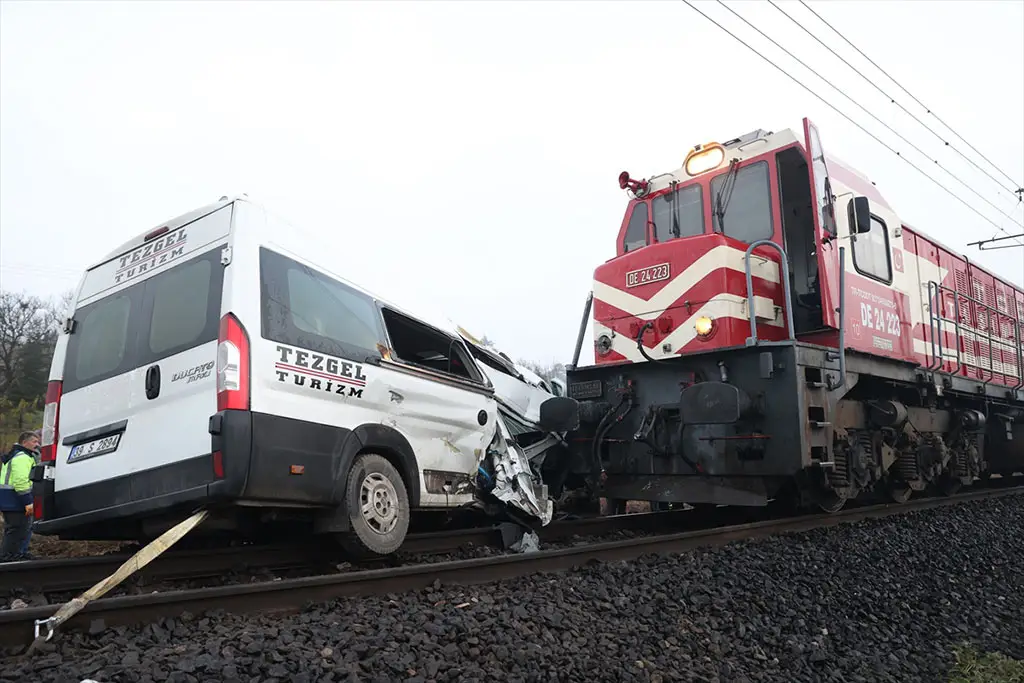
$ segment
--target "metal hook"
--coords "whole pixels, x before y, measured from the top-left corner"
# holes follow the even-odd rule
[[[48,618],[40,620],[35,620],[34,625],[34,636],[37,640],[40,636],[41,626],[46,626],[46,631],[45,642],[49,642],[55,632],[55,630],[52,625],[55,620],[52,616]]]

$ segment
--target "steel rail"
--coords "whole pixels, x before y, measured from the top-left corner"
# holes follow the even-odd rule
[[[541,572],[563,571],[590,563],[626,560],[649,554],[665,554],[736,541],[804,531],[836,525],[1024,493],[1024,486],[971,491],[944,498],[931,498],[848,509],[835,514],[803,516],[609,542],[574,545],[570,547],[528,553],[454,561],[445,561],[265,582],[107,598],[94,601],[67,622],[62,629],[81,629],[100,619],[104,627],[126,626],[189,612],[196,614],[217,610],[241,614],[260,612],[295,612],[310,602],[323,602],[338,598],[376,595],[422,589],[438,581],[446,585],[474,585]],[[48,618],[59,609],[59,605],[0,611],[0,642],[6,646],[27,645],[33,640],[35,620]]]
[[[222,575],[238,570],[252,568],[285,569],[296,566],[312,565],[330,559],[330,554],[322,547],[293,545],[257,545],[204,550],[190,550],[166,553],[136,574],[140,583],[147,583],[178,579],[195,579]],[[119,554],[73,558],[54,558],[23,562],[14,562],[0,565],[0,594],[17,592],[36,593],[51,593],[73,591],[86,588],[114,572],[131,554]]]
[[[213,549],[172,551],[160,556],[130,579],[135,585],[223,576],[228,573],[255,570],[274,571],[318,567],[348,561],[340,547],[329,540],[273,545],[255,545]],[[57,558],[0,564],[0,595],[13,593],[42,594],[62,593],[83,590],[108,576],[130,557],[130,552],[79,558]],[[720,508],[703,514],[688,510],[584,518],[557,521],[537,531],[542,542],[560,541],[573,536],[601,535],[623,530],[653,532],[671,529],[707,527],[736,521],[741,509]],[[377,562],[393,563],[411,555],[430,555],[456,551],[470,545],[499,547],[503,546],[501,530],[497,525],[410,534],[397,557]]]

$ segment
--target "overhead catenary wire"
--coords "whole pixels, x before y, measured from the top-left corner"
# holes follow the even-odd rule
[[[928,131],[945,145],[979,171],[997,184],[999,188],[1007,191],[1011,196],[1017,191],[1017,185],[1011,180],[1012,186],[1008,186],[1002,181],[990,173],[971,158],[952,145],[945,137],[936,131],[910,111],[882,88],[876,81],[868,77],[859,69],[838,53],[826,42],[783,9],[773,0],[767,0],[771,5],[805,33],[821,45],[869,84],[914,121]]]
[[[905,162],[945,192],[997,229],[1002,230],[1001,226],[926,172],[873,133],[865,128],[797,78],[788,72],[762,53],[699,9],[689,0],[682,0],[688,6],[738,42],[761,58],[857,128]]]
[[[807,4],[804,0],[800,0],[801,4],[824,24],[877,69],[929,114],[980,157],[1002,175],[1015,187],[1014,192],[1020,194],[1019,189],[1024,188],[1024,184],[1018,182],[989,159],[945,122],[930,108],[915,96],[845,36]]]
[[[986,247],[985,245],[1004,240],[1024,237],[1024,233],[1017,235],[1009,235],[1005,237],[995,237],[988,239],[968,243],[968,246],[977,246],[981,251],[992,250],[1014,247],[1019,245],[1005,245],[993,247]]]
[[[722,1],[718,0],[721,5],[755,31],[824,82],[830,87],[853,104],[914,150],[934,163],[936,167],[943,171],[994,209],[998,211],[1018,226],[1024,228],[1024,222],[1017,222],[1009,212],[1002,209],[953,173],[942,166],[939,162],[883,121],[876,115],[822,75],[809,65]],[[1001,226],[996,225],[998,229],[1002,230]],[[898,152],[894,152],[898,155],[903,156]]]

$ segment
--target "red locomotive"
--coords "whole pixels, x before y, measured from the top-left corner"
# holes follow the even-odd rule
[[[581,424],[564,477],[569,487],[588,483],[609,499],[761,506],[787,495],[832,512],[849,500],[880,493],[899,501],[932,486],[948,493],[978,477],[1024,471],[1024,351],[1021,340],[1024,291],[904,224],[870,180],[823,153],[816,128],[805,118],[802,140],[790,130],[771,133],[758,130],[727,142],[695,146],[677,171],[639,181],[623,172],[618,183],[632,196],[616,240],[616,256],[595,270],[592,296],[595,365],[577,368],[584,327],[568,375],[568,394],[581,402]]]

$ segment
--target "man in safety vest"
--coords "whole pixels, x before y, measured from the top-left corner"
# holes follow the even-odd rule
[[[39,445],[39,437],[33,432],[23,432],[19,437],[19,441],[0,461],[0,509],[4,517],[4,530],[2,544],[0,548],[0,561],[15,561],[29,558],[23,548],[31,527],[33,509],[32,486],[30,479],[30,471],[35,464],[35,453]]]
[[[26,533],[20,551],[21,558],[27,560],[32,560],[37,559],[29,553],[30,540],[32,535],[32,524],[31,519],[33,515],[31,512],[29,515],[30,519]],[[35,462],[35,466],[40,464],[40,459],[39,444],[41,440],[41,430],[38,429],[33,432],[37,439],[37,443],[33,453]],[[33,506],[33,514],[34,512],[34,504]]]

